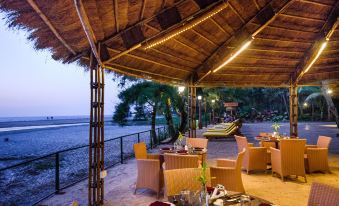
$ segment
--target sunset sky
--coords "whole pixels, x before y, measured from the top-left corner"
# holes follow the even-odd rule
[[[0,13],[0,43],[1,47],[0,76],[0,117],[40,116],[46,116],[85,115],[89,114],[89,73],[84,72],[83,69],[75,64],[65,65],[52,59],[50,51],[35,51],[33,47],[33,42],[29,42],[26,38],[28,36],[26,32],[21,30],[20,31],[7,28],[4,18],[4,14]],[[116,83],[112,81],[113,75],[106,75],[105,112],[106,115],[111,115],[117,102],[117,94]]]

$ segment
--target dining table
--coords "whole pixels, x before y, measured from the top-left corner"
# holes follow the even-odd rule
[[[205,162],[206,160],[207,150],[206,148],[194,147],[191,148],[187,150],[183,149],[185,148],[180,149],[176,149],[173,147],[163,147],[159,149],[160,161],[161,165],[164,161],[164,154],[168,154],[183,155],[198,155],[199,159],[201,162]]]
[[[225,206],[229,206],[234,205],[232,206],[240,205],[241,200],[245,197],[248,201],[249,200],[247,203],[242,205],[258,206],[274,206],[275,204],[269,201],[255,196],[237,192],[229,191],[228,190],[227,195],[226,195],[217,199],[222,200],[223,200],[223,205]],[[182,202],[181,195],[176,195],[174,196],[169,196],[167,202],[156,201],[150,204],[150,206],[202,206],[203,204],[197,199],[191,201],[191,203],[186,202]],[[210,200],[210,202],[208,206],[215,206],[214,202],[218,200],[216,199],[212,200]]]

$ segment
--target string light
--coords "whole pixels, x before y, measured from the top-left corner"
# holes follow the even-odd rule
[[[306,68],[304,73],[308,72],[309,70],[319,57],[323,51],[326,47],[327,45],[327,40],[328,42],[327,38],[326,41],[322,43],[322,44],[317,54],[311,62],[307,67],[308,68]]]
[[[231,54],[230,58],[228,58],[225,62],[220,65],[215,69],[214,68],[213,73],[217,72],[219,70],[229,63],[230,62],[235,58],[247,48],[249,47],[249,46],[252,42],[254,38],[252,36],[252,39],[246,42],[238,51],[233,54]]]
[[[160,40],[150,44],[146,44],[148,45],[144,48],[146,50],[156,46],[163,43],[188,30],[191,29],[217,14],[226,8],[226,5],[216,11],[212,13],[207,16],[196,22],[191,25],[185,27],[185,25],[184,24],[184,28],[181,29],[175,33],[168,36]],[[186,25],[191,23],[194,21],[190,21],[192,22],[186,23]]]

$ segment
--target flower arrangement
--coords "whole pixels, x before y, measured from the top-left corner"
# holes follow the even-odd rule
[[[276,122],[275,121],[272,125],[272,127],[277,134],[278,132],[278,131],[281,125],[280,125]]]
[[[182,140],[183,142],[184,136],[180,131],[179,134],[178,139],[181,143]]]

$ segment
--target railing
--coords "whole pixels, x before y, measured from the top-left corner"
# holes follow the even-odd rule
[[[44,156],[3,168],[0,168],[0,205],[34,205],[54,194],[62,194],[62,190],[75,184],[87,178],[88,176],[88,145],[83,145],[49,154]],[[109,168],[121,163],[122,165],[125,160],[134,156],[133,144],[139,142],[145,142],[148,148],[153,148],[168,136],[168,132],[166,127],[158,127],[156,130],[157,138],[155,142],[151,137],[151,130],[130,134],[105,140],[105,168]]]

